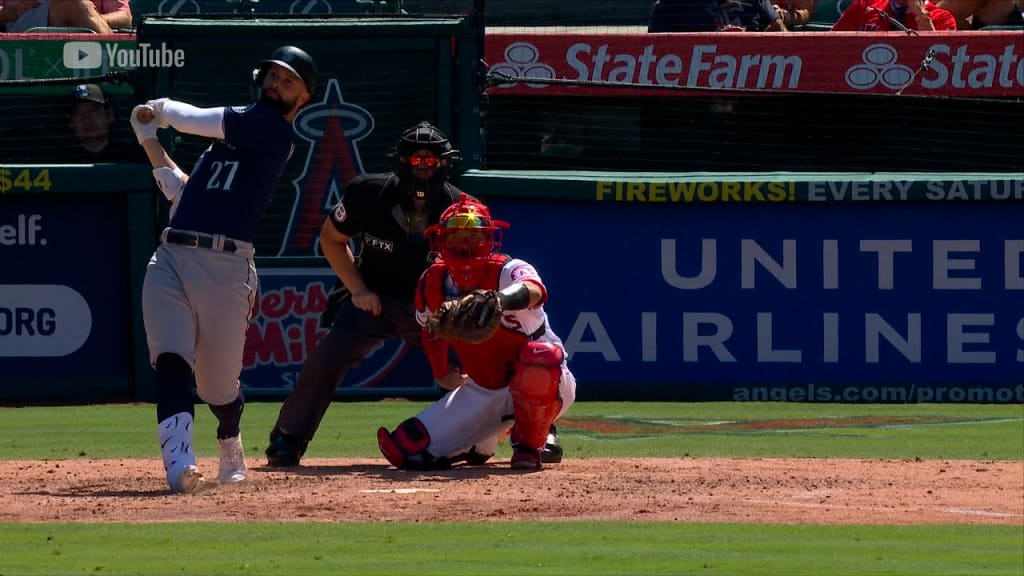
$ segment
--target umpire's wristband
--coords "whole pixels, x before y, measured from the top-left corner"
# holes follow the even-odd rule
[[[522,282],[517,282],[496,293],[503,310],[514,311],[528,308],[530,304],[530,293],[528,287]]]

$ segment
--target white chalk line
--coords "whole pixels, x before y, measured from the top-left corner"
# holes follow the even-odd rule
[[[441,491],[438,489],[404,488],[398,488],[396,489],[363,489],[359,491],[362,493],[386,493],[403,494],[426,493],[435,493]]]

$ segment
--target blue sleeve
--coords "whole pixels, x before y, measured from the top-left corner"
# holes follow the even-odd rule
[[[247,107],[225,107],[224,122],[224,140],[227,144],[239,148],[245,148],[265,141],[269,138],[275,138],[277,131],[281,129],[282,125],[287,125],[278,112],[266,104],[256,103]]]

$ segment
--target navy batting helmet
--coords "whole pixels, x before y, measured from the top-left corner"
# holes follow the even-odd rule
[[[416,150],[425,149],[430,150],[439,157],[455,160],[461,158],[458,150],[454,149],[448,137],[439,129],[428,122],[423,121],[403,132],[395,146],[392,156],[399,157],[407,157],[413,154]]]
[[[261,61],[254,77],[257,86],[261,86],[265,75],[270,65],[275,64],[287,69],[302,79],[309,93],[314,94],[316,89],[318,72],[316,64],[312,57],[302,49],[294,46],[283,46],[276,49],[268,59]]]

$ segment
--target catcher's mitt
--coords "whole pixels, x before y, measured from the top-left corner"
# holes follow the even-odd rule
[[[500,326],[502,314],[502,307],[497,292],[490,290],[476,290],[458,299],[445,301],[431,318],[426,321],[426,329],[440,339],[470,343],[480,343],[490,339]]]

